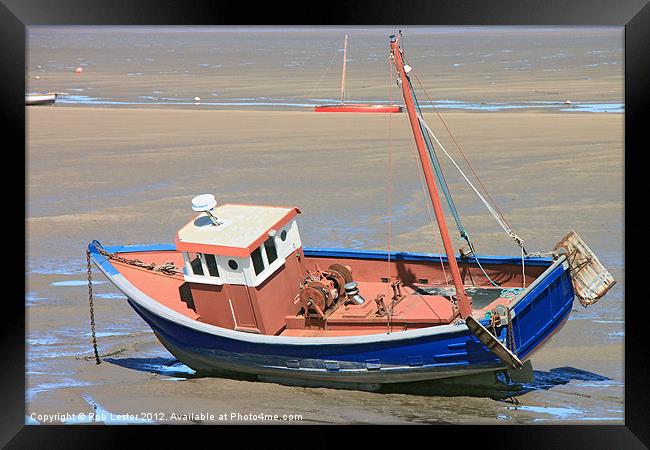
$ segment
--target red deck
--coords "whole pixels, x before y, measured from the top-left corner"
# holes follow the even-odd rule
[[[388,105],[366,104],[340,104],[338,105],[319,105],[314,107],[314,112],[336,112],[379,113],[397,113],[402,112],[402,105]]]
[[[400,301],[395,303],[390,322],[394,328],[399,330],[426,327],[450,323],[457,315],[457,310],[447,298],[437,295],[421,295],[415,292],[415,288],[408,286],[402,286],[402,292],[404,296]],[[385,294],[384,303],[387,308],[391,307],[393,293],[388,283],[359,281],[359,289],[366,301],[361,305],[351,304],[341,305],[327,318],[326,329],[333,330],[364,330],[379,329],[385,332],[389,319],[386,315],[377,315],[377,306],[374,300],[378,294]],[[293,318],[287,318],[287,329],[308,329],[313,327],[309,320],[298,315]]]
[[[382,333],[388,331],[388,316],[377,315],[377,305],[374,300],[378,294],[384,294],[384,305],[390,307],[393,295],[390,285],[380,278],[385,272],[387,262],[342,259],[339,262],[350,266],[365,302],[361,305],[343,304],[328,316],[324,325],[299,315],[300,306],[294,299],[299,286],[287,285],[285,289],[281,277],[274,277],[258,288],[247,288],[243,286],[213,286],[185,282],[182,275],[168,275],[113,261],[114,267],[137,288],[153,299],[190,319],[231,329],[287,336],[343,336]],[[446,288],[439,266],[418,262],[400,262],[390,263],[395,265],[392,270],[402,281],[401,292],[404,297],[396,304],[390,319],[390,328],[393,332],[408,329],[428,327],[452,323],[458,316],[458,309],[443,295],[422,293],[428,288]],[[152,252],[120,253],[120,256],[158,265],[171,261],[178,267],[184,266],[181,252],[171,251]],[[499,288],[488,303],[474,305],[473,316],[483,317],[486,311],[500,304],[507,304],[510,299],[498,297]],[[503,287],[520,285],[515,268],[501,268],[501,277],[490,267],[485,268],[497,278],[506,281]],[[317,264],[325,268],[332,260],[311,257],[304,259],[305,267],[312,269]],[[291,257],[284,269],[292,272],[291,278],[297,277],[296,271],[300,271],[298,261]],[[479,274],[463,266],[464,275],[469,280],[478,280]],[[246,302],[238,302],[235,287],[248,292],[243,298]],[[251,308],[244,308],[252,301]],[[539,273],[531,273],[535,278]],[[485,291],[494,289],[485,287]]]

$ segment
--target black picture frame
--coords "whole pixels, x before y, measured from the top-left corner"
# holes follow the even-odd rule
[[[292,24],[315,25],[384,25],[401,24],[424,25],[601,25],[625,27],[625,212],[627,279],[635,281],[642,279],[640,261],[645,245],[642,209],[646,209],[643,182],[647,177],[642,158],[646,141],[640,130],[649,125],[650,7],[647,0],[558,0],[384,1],[322,2],[315,4],[292,2],[254,2],[107,0],[3,0],[0,4],[0,43],[3,62],[0,67],[4,97],[0,107],[5,142],[14,142],[5,147],[5,155],[24,155],[25,135],[25,63],[26,27],[33,25],[236,25]],[[645,294],[632,289],[625,307],[625,426],[470,426],[465,429],[437,427],[435,434],[424,428],[423,445],[439,445],[448,436],[454,445],[466,444],[492,447],[553,449],[560,448],[644,448],[650,444],[650,397],[647,384],[650,379],[645,318]],[[151,444],[186,431],[192,432],[191,446],[219,440],[221,446],[226,442],[211,427],[131,426],[25,426],[25,317],[24,304],[17,294],[5,296],[0,335],[4,369],[0,392],[4,408],[0,425],[0,444],[9,448],[40,448],[113,447],[137,434]],[[401,440],[397,435],[357,429],[368,446],[374,439],[381,443],[386,434]],[[407,444],[414,444],[413,431],[398,430]],[[280,446],[293,440],[286,430],[278,435]],[[21,210],[20,199],[13,195],[13,185],[9,196],[19,205],[11,211]],[[20,270],[10,254],[11,272]],[[301,431],[314,434],[320,431],[308,426]],[[335,444],[334,431],[328,431],[328,440]],[[8,285],[17,285],[12,277],[6,277]],[[9,215],[5,222],[20,222]],[[24,229],[26,247],[29,240]]]

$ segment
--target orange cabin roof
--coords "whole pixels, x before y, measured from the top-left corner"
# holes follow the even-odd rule
[[[293,207],[265,206],[233,204],[224,204],[213,209],[212,213],[217,219],[220,224],[216,226],[206,212],[202,212],[178,231],[175,240],[177,251],[186,251],[215,254],[227,256],[246,257],[267,239],[269,231],[281,228],[300,212],[299,208]]]

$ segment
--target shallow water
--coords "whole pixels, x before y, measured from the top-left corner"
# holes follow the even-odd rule
[[[396,31],[386,27],[352,28],[304,28],[180,27],[132,28],[124,27],[29,27],[27,91],[53,91],[70,93],[59,98],[58,102],[100,105],[161,105],[194,106],[193,98],[200,97],[202,107],[250,107],[297,108],[310,107],[316,102],[338,101],[341,77],[343,35],[349,35],[345,98],[349,102],[378,101],[389,102],[391,81],[388,63],[388,36]],[[616,28],[476,27],[406,27],[401,41],[417,77],[413,82],[417,89],[421,84],[439,108],[469,108],[490,111],[524,107],[530,101],[561,103],[568,101],[618,108],[623,99],[623,43],[621,30]],[[523,86],[521,79],[536,80],[531,86]],[[428,102],[423,92],[420,102],[424,107]],[[82,74],[73,73],[76,66],[84,69]]]
[[[299,109],[311,108],[324,104],[340,104],[340,99],[308,99],[302,102],[296,102],[289,99],[255,98],[237,99],[222,102],[187,99],[161,99],[153,97],[141,97],[141,101],[120,101],[98,98],[82,95],[63,95],[56,101],[60,104],[69,105],[102,106],[160,106],[165,105],[201,107],[201,108],[220,107],[240,108]],[[513,103],[484,102],[480,103],[465,102],[456,100],[438,100],[433,104],[424,104],[420,105],[422,109],[442,109],[474,111],[540,110],[575,112],[610,113],[624,113],[624,104],[613,102],[609,103],[577,102],[568,105],[563,102],[541,102],[537,101]],[[358,99],[357,103],[390,104],[388,101],[375,99]]]

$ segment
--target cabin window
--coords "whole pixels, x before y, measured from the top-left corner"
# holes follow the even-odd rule
[[[287,232],[286,230],[282,230],[280,236],[280,238],[283,242],[286,241],[287,237]]]
[[[218,269],[215,255],[209,254],[204,254],[205,259],[208,270],[210,276],[217,277],[219,277],[219,273]]]
[[[233,270],[237,270],[238,269],[238,265],[236,261],[231,259],[228,262],[229,267]]]
[[[275,245],[274,239],[275,238],[271,237],[265,241],[264,246],[266,251],[268,263],[270,264],[274,262],[278,257],[277,252]]]
[[[204,275],[200,254],[198,253],[189,253],[188,255],[192,272],[195,275],[202,276]]]
[[[262,258],[261,247],[261,246],[251,253],[251,257],[253,264],[254,270],[256,275],[259,275],[264,269],[264,262]]]

